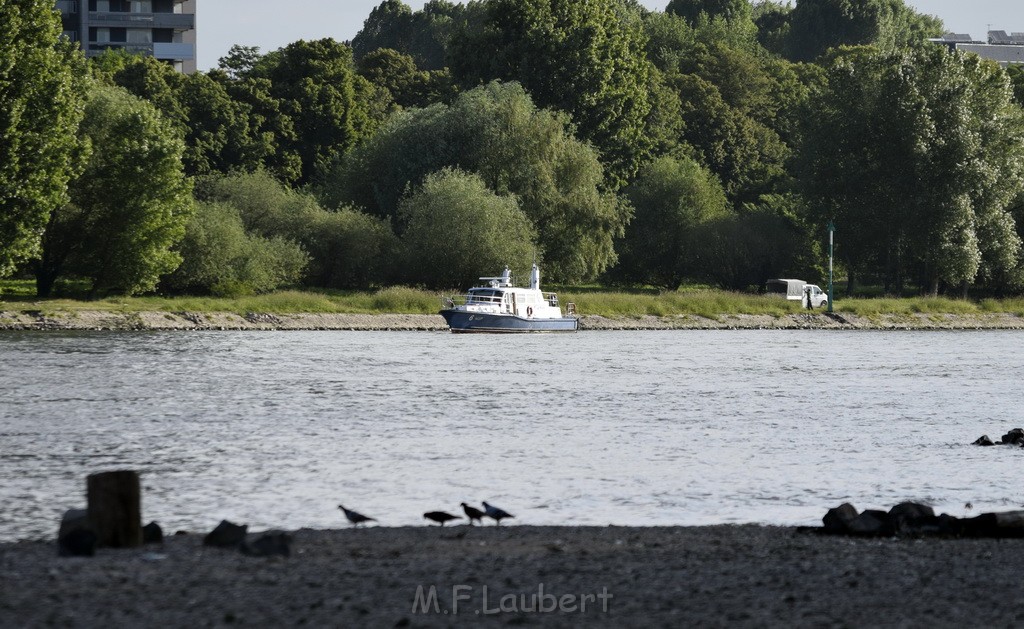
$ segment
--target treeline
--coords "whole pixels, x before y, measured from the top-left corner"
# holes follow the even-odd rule
[[[40,295],[48,295],[65,280],[85,280],[93,295],[151,292],[235,295],[295,286],[359,290],[393,284],[456,288],[507,264],[521,274],[538,257],[548,281],[654,285],[672,290],[689,281],[746,290],[779,275],[822,278],[826,224],[837,224],[836,261],[851,290],[857,282],[884,286],[887,293],[1024,292],[1024,72],[927,42],[943,25],[895,0],[803,0],[790,4],[741,0],[671,0],[664,12],[649,12],[633,0],[481,0],[463,4],[432,0],[416,12],[398,0],[386,0],[373,10],[353,42],[301,41],[263,55],[257,48],[234,46],[216,70],[185,76],[152,59],[111,52],[87,61],[60,37],[59,19],[45,1],[18,0],[0,4],[0,275],[34,275]]]

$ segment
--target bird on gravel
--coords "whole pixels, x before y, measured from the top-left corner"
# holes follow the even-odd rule
[[[464,502],[460,504],[470,521],[470,525],[472,526],[474,520],[482,524],[482,519],[486,514],[482,511],[472,506],[466,505],[468,504]]]
[[[428,519],[439,524],[443,527],[446,522],[453,520],[460,519],[461,517],[441,511],[433,511],[424,513],[424,518]]]
[[[371,521],[376,522],[375,518],[368,517],[362,514],[352,510],[350,510],[341,505],[338,505],[338,509],[342,510],[345,516],[354,526]]]
[[[497,525],[500,525],[500,520],[507,518],[514,518],[513,515],[493,505],[489,505],[486,501],[482,503],[485,510],[485,514],[495,520]]]

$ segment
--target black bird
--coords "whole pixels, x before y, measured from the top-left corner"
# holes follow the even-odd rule
[[[470,506],[463,502],[461,505],[466,515],[470,520],[470,525],[472,526],[474,520],[482,524],[482,519],[486,514],[482,511],[474,507]]]
[[[482,503],[485,510],[485,514],[495,520],[498,526],[501,520],[507,518],[514,518],[513,515],[499,508],[489,504],[486,501]]]
[[[441,511],[433,511],[424,513],[424,518],[425,518],[438,523],[443,527],[446,522],[457,519],[460,519],[461,516],[454,515]]]
[[[338,505],[338,508],[343,511],[345,516],[354,526],[371,521],[377,522],[374,518],[368,517],[358,512],[347,509],[343,505]]]

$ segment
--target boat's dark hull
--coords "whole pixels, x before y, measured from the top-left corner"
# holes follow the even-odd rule
[[[488,333],[564,332],[575,332],[578,328],[578,319],[574,317],[565,317],[557,319],[536,319],[507,314],[501,315],[482,313],[474,313],[451,309],[446,309],[440,311],[453,333],[477,332]]]

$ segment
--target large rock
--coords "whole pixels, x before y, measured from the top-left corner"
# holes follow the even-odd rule
[[[76,529],[59,538],[58,543],[58,551],[60,556],[65,557],[78,556],[91,557],[95,555],[96,548],[98,544],[98,536],[92,530],[86,529]]]
[[[161,527],[154,521],[143,527],[142,531],[143,535],[143,543],[146,544],[158,543],[163,544],[163,532]]]
[[[972,445],[987,446],[992,446],[996,444],[986,435],[983,435],[973,442],[972,441]]]
[[[1011,511],[998,513],[985,513],[973,518],[961,520],[962,526],[962,535],[970,537],[1003,538],[1017,538],[1024,537],[1024,511]]]
[[[1024,429],[1018,428],[1014,428],[1002,436],[1000,443],[1012,445],[1024,445]]]
[[[910,502],[905,502],[892,507],[888,513],[889,520],[896,533],[918,534],[938,532],[938,521],[931,506]]]
[[[824,530],[828,533],[840,534],[844,534],[848,533],[848,526],[851,521],[858,517],[858,511],[851,503],[844,503],[837,507],[829,509],[823,519]]]
[[[205,536],[203,543],[204,546],[225,547],[237,547],[244,541],[247,533],[248,525],[237,525],[223,519],[220,524],[212,531]]]
[[[847,524],[847,532],[851,535],[869,537],[891,536],[895,534],[895,530],[890,520],[887,512],[879,510],[866,510],[859,515]]]
[[[70,509],[65,512],[61,522],[58,534],[58,551],[60,556],[94,556],[98,538],[90,524],[87,509]]]

